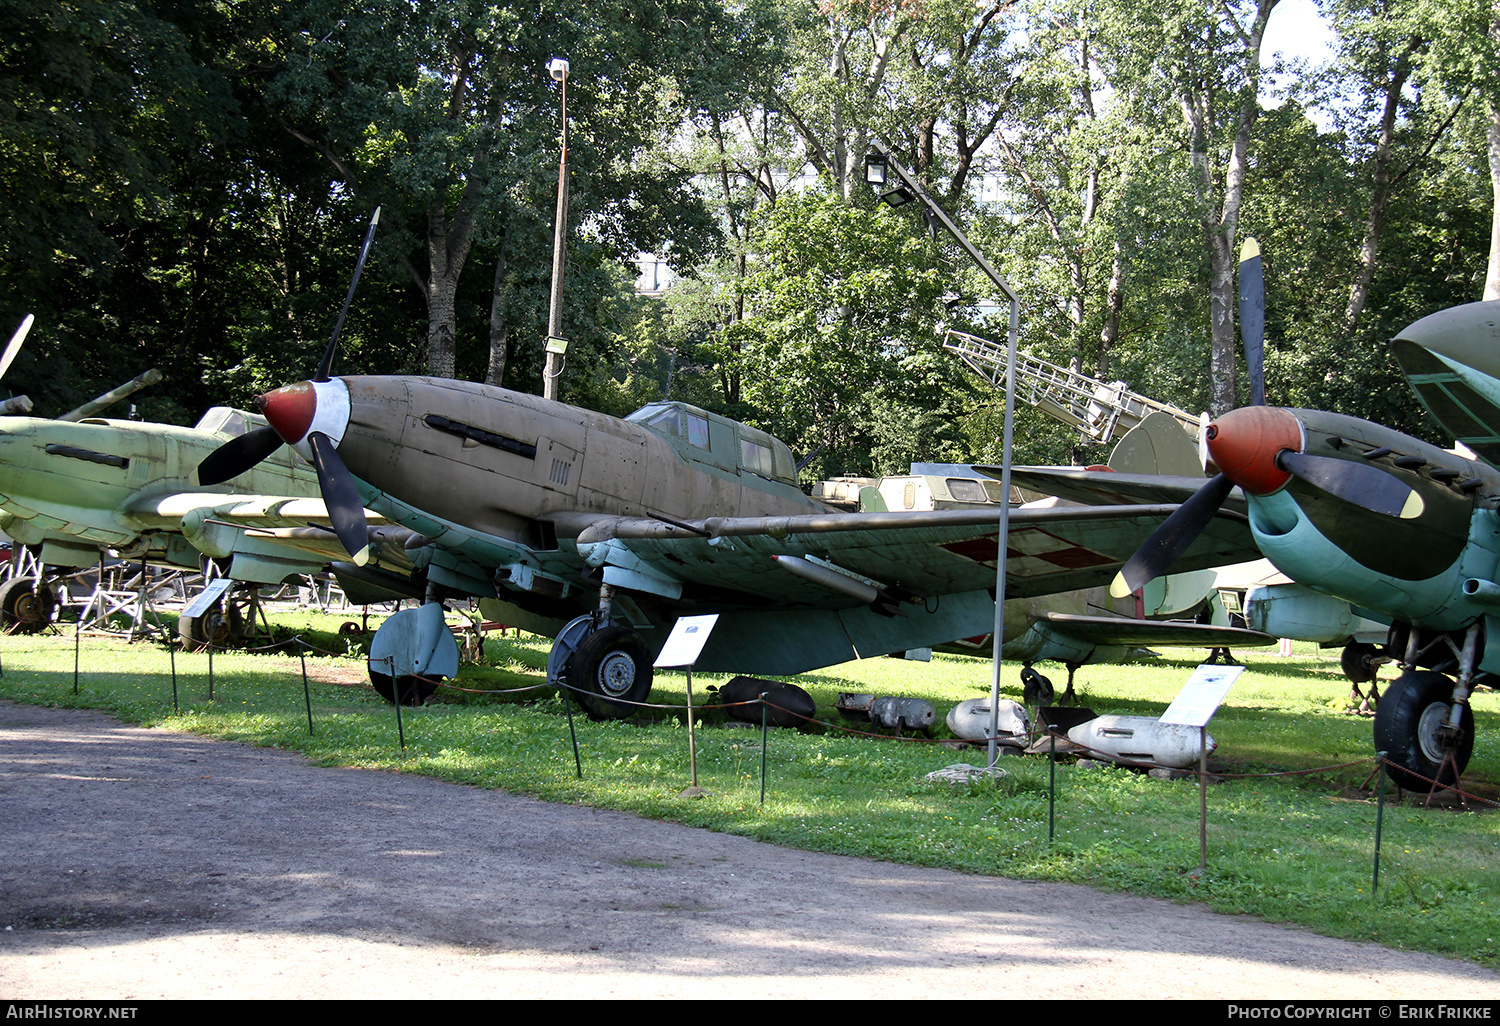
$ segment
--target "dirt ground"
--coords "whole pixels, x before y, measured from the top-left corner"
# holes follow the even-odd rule
[[[0,793],[5,857],[0,866],[0,995],[7,999],[301,998],[615,998],[619,997],[1018,998],[1421,999],[1500,1000],[1500,974],[1459,962],[1348,942],[1159,901],[791,850],[624,814],[538,801],[384,772],[315,768],[292,754],[123,725],[103,714],[0,704]]]

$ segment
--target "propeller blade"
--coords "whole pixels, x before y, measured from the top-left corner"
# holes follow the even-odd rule
[[[1124,598],[1165,572],[1199,536],[1235,486],[1225,474],[1221,473],[1210,479],[1159,526],[1127,562],[1111,584],[1110,592],[1113,597]]]
[[[1258,243],[1253,237],[1246,239],[1241,249],[1239,269],[1239,315],[1242,343],[1251,384],[1251,405],[1265,406],[1263,359],[1265,305],[1262,260]]]
[[[247,471],[276,451],[284,443],[276,431],[268,426],[260,426],[230,440],[212,452],[199,464],[198,471],[199,484],[206,486],[217,485]]]
[[[363,242],[349,290],[340,312],[329,343],[313,380],[318,381],[325,381],[329,380],[332,365],[342,327],[361,275],[364,264],[372,246],[381,208],[376,207]]]
[[[363,566],[369,561],[370,549],[363,504],[353,477],[345,466],[332,439],[322,432],[314,431],[306,439],[311,449],[324,503],[328,511],[334,532],[357,565]]]
[[[28,313],[11,338],[4,352],[0,357],[0,377],[4,376],[21,347],[34,322],[34,315]]]
[[[1374,465],[1344,459],[1310,455],[1286,450],[1277,455],[1277,466],[1296,477],[1344,501],[1381,514],[1402,519],[1412,519],[1422,514],[1425,504],[1420,495],[1394,475]]]

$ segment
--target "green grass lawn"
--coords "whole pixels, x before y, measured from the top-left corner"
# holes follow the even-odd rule
[[[955,762],[984,763],[982,749],[953,750],[932,739],[873,738],[843,731],[833,705],[839,691],[922,697],[938,706],[939,722],[953,703],[989,692],[988,660],[938,656],[930,664],[877,658],[795,677],[832,726],[817,733],[773,730],[764,754],[759,729],[727,725],[718,710],[704,710],[696,737],[701,798],[679,797],[690,781],[684,674],[659,672],[650,710],[628,721],[593,722],[574,712],[583,779],[577,778],[563,700],[543,683],[547,640],[490,637],[483,664],[465,664],[456,683],[425,708],[402,710],[405,750],[399,745],[395,710],[366,687],[318,680],[357,677],[360,641],[337,635],[339,619],[300,611],[278,617],[280,637],[296,634],[329,655],[308,656],[313,731],[310,736],[299,658],[286,652],[220,653],[213,660],[213,701],[208,700],[208,656],[176,653],[178,711],[173,712],[172,657],[163,645],[85,637],[75,693],[73,634],[0,637],[0,697],[29,703],[104,709],[132,722],[303,752],[319,763],[409,772],[562,801],[619,809],[796,847],[1019,878],[1062,881],[1187,901],[1347,937],[1500,965],[1499,821],[1491,806],[1424,808],[1420,798],[1387,794],[1378,891],[1371,893],[1377,802],[1363,787],[1374,769],[1370,719],[1344,713],[1349,687],[1338,671],[1337,654],[1299,645],[1292,658],[1240,651],[1249,664],[1209,727],[1219,746],[1209,765],[1225,779],[1208,790],[1208,872],[1199,876],[1199,789],[1195,780],[1160,781],[1131,771],[1058,764],[1055,810],[1049,810],[1049,765],[1044,757],[1007,758],[1001,784],[932,784],[925,774]],[[1122,666],[1085,667],[1077,676],[1084,703],[1099,713],[1159,714],[1192,672],[1198,653]],[[1486,693],[1475,702],[1479,734],[1465,781],[1470,791],[1490,800],[1500,779],[1500,718]],[[727,675],[694,674],[694,704],[703,705]],[[1018,666],[1006,665],[1001,690],[1019,701]],[[760,774],[763,754],[768,774],[763,804]]]

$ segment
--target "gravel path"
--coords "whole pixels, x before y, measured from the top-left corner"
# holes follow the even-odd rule
[[[0,994],[9,999],[528,997],[930,997],[1500,1000],[1500,975],[1465,963],[1352,943],[1157,900],[1098,893],[1080,886],[1018,882],[800,851],[613,812],[554,804],[384,772],[316,768],[288,753],[127,726],[102,714],[0,703],[0,793],[6,857],[0,868]]]

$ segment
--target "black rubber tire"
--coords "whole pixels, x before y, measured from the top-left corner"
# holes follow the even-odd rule
[[[1376,678],[1378,667],[1371,664],[1371,660],[1379,657],[1379,650],[1373,645],[1366,643],[1351,642],[1343,648],[1341,655],[1341,669],[1345,676],[1354,684],[1368,683]]]
[[[1019,676],[1023,686],[1023,703],[1029,706],[1051,706],[1055,693],[1051,680],[1030,666],[1024,666]]]
[[[590,717],[596,719],[624,719],[649,697],[653,679],[650,653],[640,636],[628,628],[611,626],[592,632],[582,639],[568,661],[567,683]]]
[[[1438,741],[1436,727],[1447,719],[1454,682],[1446,675],[1430,670],[1411,670],[1403,673],[1386,689],[1377,706],[1374,724],[1375,750],[1387,752],[1387,771],[1397,786],[1422,793],[1434,789],[1433,780],[1445,786],[1454,784],[1467,766],[1473,749],[1475,730],[1472,710],[1465,702],[1460,721],[1461,734],[1454,749],[1455,764],[1444,768],[1441,777],[1442,751]]]
[[[9,633],[35,633],[42,630],[51,622],[56,606],[56,597],[50,587],[44,585],[37,591],[33,578],[14,578],[0,584],[0,628]]]
[[[239,610],[232,605],[225,608],[215,607],[198,617],[181,616],[178,621],[178,631],[185,648],[195,651],[204,649],[210,644],[216,649],[221,650],[234,647],[242,638],[243,619]]]
[[[419,706],[425,704],[436,691],[438,685],[435,681],[411,675],[404,675],[397,678],[394,686],[391,675],[371,671],[369,675],[374,689],[388,703],[394,704],[394,697],[399,686],[403,706]]]

